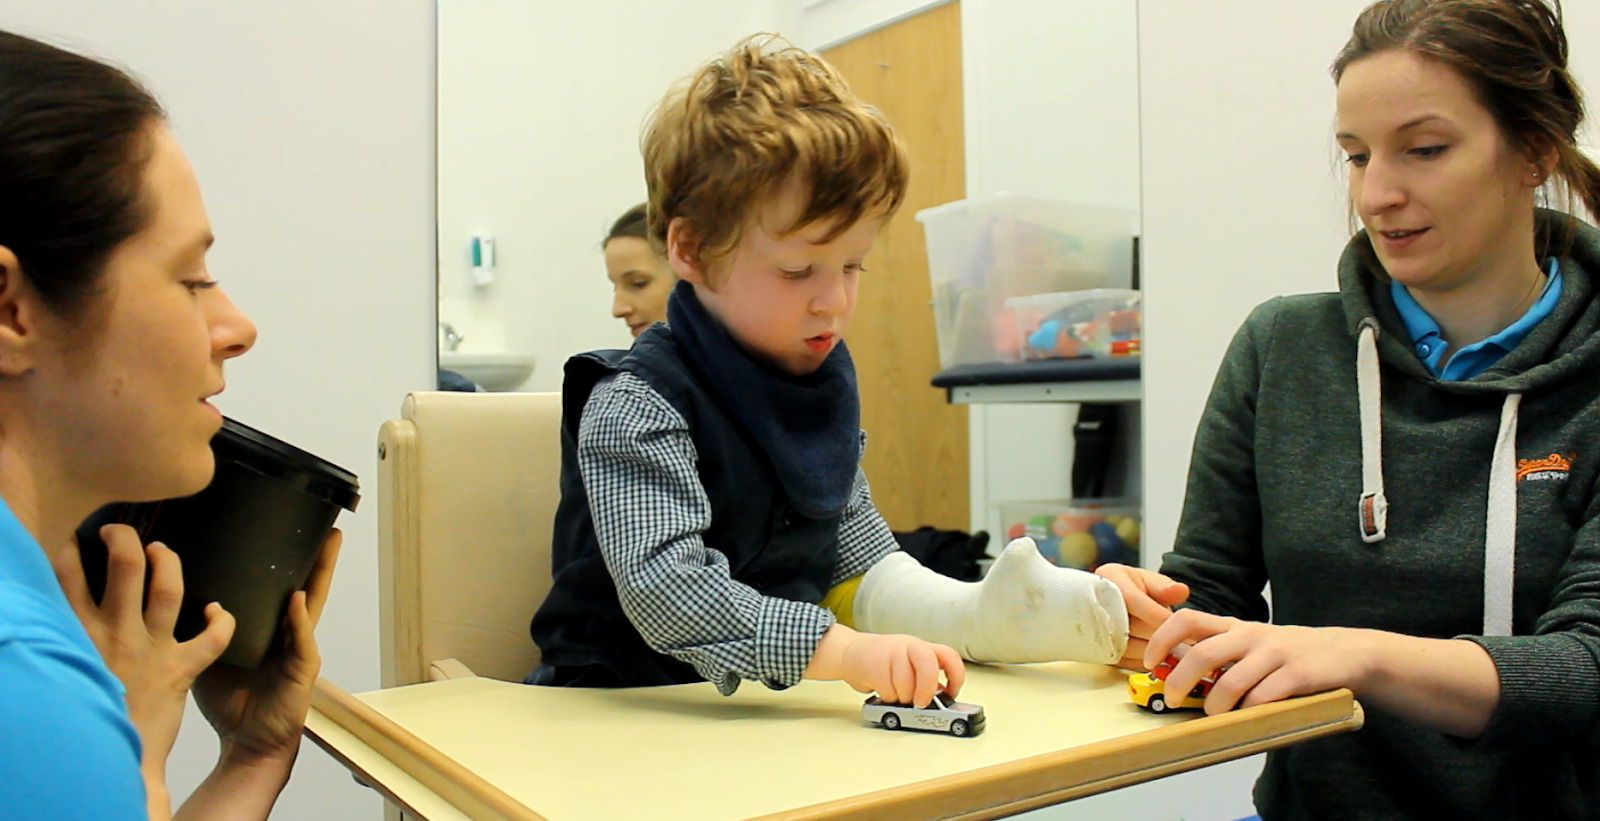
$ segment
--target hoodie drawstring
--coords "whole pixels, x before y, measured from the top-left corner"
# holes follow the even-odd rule
[[[1358,504],[1359,524],[1362,540],[1370,545],[1385,540],[1388,506],[1383,486],[1381,433],[1381,383],[1376,343],[1377,325],[1374,319],[1366,318],[1360,325],[1357,369],[1362,449],[1362,492]]]
[[[1483,636],[1512,636],[1517,508],[1516,445],[1521,393],[1510,393],[1505,398],[1490,471],[1484,561]],[[1377,346],[1377,322],[1371,318],[1364,319],[1359,328],[1357,374],[1361,429],[1363,484],[1359,505],[1359,526],[1363,541],[1371,545],[1386,539],[1388,505],[1383,488],[1381,436],[1381,384]]]
[[[1512,636],[1515,553],[1517,520],[1517,486],[1516,445],[1521,394],[1511,392],[1505,399],[1490,472],[1489,498],[1486,528],[1483,636]]]

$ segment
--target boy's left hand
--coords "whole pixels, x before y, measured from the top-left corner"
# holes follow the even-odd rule
[[[192,692],[202,713],[215,729],[222,744],[223,764],[255,764],[267,761],[292,761],[297,752],[314,685],[320,669],[320,657],[313,631],[323,610],[342,542],[341,531],[332,530],[309,576],[305,590],[291,597],[284,626],[284,640],[257,670],[215,664],[196,679]]]
[[[1347,687],[1354,688],[1364,674],[1359,632],[1342,628],[1317,628],[1257,623],[1185,609],[1174,613],[1152,634],[1143,660],[1150,669],[1181,644],[1191,644],[1180,662],[1167,676],[1164,690],[1186,694],[1211,670],[1226,668],[1205,700],[1205,713],[1213,715],[1245,707]]]

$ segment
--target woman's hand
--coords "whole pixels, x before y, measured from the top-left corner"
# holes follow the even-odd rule
[[[158,542],[143,547],[136,532],[124,524],[105,525],[99,533],[107,548],[107,582],[102,600],[97,606],[88,589],[76,540],[53,556],[54,569],[67,598],[108,667],[124,685],[130,717],[141,738],[146,779],[164,782],[166,760],[178,733],[189,689],[197,677],[225,651],[235,627],[234,619],[214,602],[206,608],[207,626],[201,634],[188,642],[178,642],[173,634],[184,592],[179,556]],[[146,593],[146,564],[150,569],[148,597]]]
[[[1172,607],[1187,600],[1189,593],[1187,585],[1155,572],[1136,567],[1113,563],[1099,566],[1095,573],[1115,583],[1123,594],[1129,617],[1130,636],[1123,658],[1116,666],[1128,669],[1142,671],[1149,669],[1145,659],[1148,640],[1172,615]]]
[[[1483,733],[1499,705],[1500,681],[1495,662],[1479,644],[1463,639],[1429,639],[1369,629],[1269,625],[1182,609],[1167,620],[1149,641],[1145,661],[1155,663],[1183,643],[1193,643],[1164,682],[1167,692],[1189,692],[1202,676],[1220,667],[1227,667],[1206,698],[1205,710],[1209,714],[1347,687],[1366,704],[1396,715],[1411,723],[1461,738],[1475,738]]]
[[[261,666],[252,670],[217,664],[200,675],[193,687],[197,705],[218,734],[223,749],[219,768],[234,765],[257,766],[264,763],[292,763],[297,752],[321,660],[313,632],[325,605],[342,540],[341,531],[332,530],[309,576],[304,592],[296,592],[290,600],[281,639]]]
[[[1190,644],[1178,665],[1168,675],[1163,689],[1173,693],[1188,693],[1206,675],[1219,668],[1226,668],[1205,699],[1205,712],[1214,715],[1231,710],[1345,687],[1357,689],[1368,673],[1368,662],[1374,655],[1363,643],[1371,632],[1332,627],[1317,628],[1273,625],[1212,615],[1193,610],[1182,610],[1170,616],[1150,639],[1143,662],[1150,667],[1183,644]]]

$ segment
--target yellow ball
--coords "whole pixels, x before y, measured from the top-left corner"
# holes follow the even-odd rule
[[[1081,531],[1069,533],[1061,537],[1058,565],[1073,567],[1087,567],[1095,562],[1098,550],[1095,540],[1090,534]]]
[[[1138,521],[1130,517],[1116,526],[1116,533],[1130,548],[1138,548],[1140,537],[1140,527]]]

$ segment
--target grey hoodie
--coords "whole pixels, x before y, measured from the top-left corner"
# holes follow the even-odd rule
[[[1485,735],[1471,743],[1422,728],[1370,707],[1364,729],[1271,753],[1255,794],[1263,819],[1522,819],[1600,818],[1600,357],[1600,231],[1582,224],[1565,254],[1566,216],[1540,212],[1541,235],[1554,235],[1564,281],[1555,311],[1497,364],[1467,381],[1440,382],[1417,360],[1367,236],[1357,235],[1339,262],[1340,293],[1278,298],[1257,308],[1227,352],[1198,430],[1178,538],[1161,571],[1192,586],[1190,603],[1203,611],[1278,624],[1365,627],[1431,638],[1466,637],[1487,649],[1500,673],[1501,699]],[[1270,579],[1272,611],[1261,591]]]

